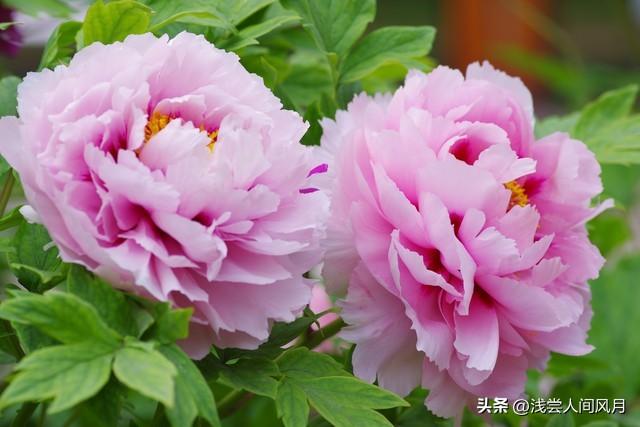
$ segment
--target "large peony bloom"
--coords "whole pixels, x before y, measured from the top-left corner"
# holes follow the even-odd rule
[[[477,396],[516,398],[524,391],[527,368],[543,369],[551,351],[580,356],[592,350],[585,342],[591,314],[587,281],[596,277],[604,261],[587,236],[584,223],[609,204],[592,209],[591,200],[601,192],[600,168],[593,154],[581,143],[560,132],[534,142],[531,95],[520,81],[485,65],[472,64],[465,75],[442,66],[427,75],[411,71],[403,87],[389,97],[359,95],[334,121],[325,120],[322,145],[330,156],[329,172],[334,179],[324,272],[328,284],[335,292],[348,283],[348,295],[342,304],[344,320],[351,325],[342,336],[356,344],[353,362],[356,375],[404,395],[420,384],[430,390],[426,404],[435,414],[447,417],[456,415]]]
[[[298,143],[307,126],[296,112],[286,111],[258,76],[246,72],[235,55],[215,48],[200,36],[183,33],[172,39],[150,35],[130,36],[124,42],[111,45],[94,44],[79,52],[67,66],[28,75],[18,89],[19,117],[4,118],[0,123],[0,152],[20,174],[27,199],[59,247],[63,260],[81,264],[122,288],[181,307],[194,307],[193,324],[185,346],[195,358],[206,354],[210,345],[254,348],[267,339],[273,321],[292,321],[309,301],[312,290],[302,275],[320,260],[319,240],[328,203],[325,195],[309,186],[309,175],[322,170],[309,149]]]

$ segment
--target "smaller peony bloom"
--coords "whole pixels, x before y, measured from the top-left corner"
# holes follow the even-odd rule
[[[390,96],[357,96],[345,111],[338,112],[335,120],[324,120],[322,145],[331,176],[331,211],[327,233],[324,275],[332,291],[348,293],[342,303],[343,317],[349,326],[341,336],[356,344],[353,361],[355,375],[405,396],[418,385],[430,390],[425,405],[438,416],[449,417],[459,415],[466,404],[472,406],[477,396],[517,398],[524,392],[527,369],[544,369],[551,351],[572,355],[584,355],[593,348],[585,342],[591,318],[589,280],[597,277],[604,260],[588,238],[585,223],[611,204],[609,200],[594,209],[591,201],[602,192],[599,163],[584,144],[560,132],[534,141],[532,97],[519,79],[512,78],[485,63],[469,65],[466,74],[441,66],[429,74],[410,72],[403,86]]]
[[[23,36],[16,24],[10,26],[4,30],[0,30],[0,53],[10,57],[16,56],[19,52],[22,46]],[[15,11],[12,9],[0,4],[0,23],[8,23],[15,22]]]
[[[279,100],[264,85],[262,79],[243,68],[237,56],[214,47],[202,37],[183,32],[172,39],[149,34],[130,36],[123,42],[106,46],[96,43],[80,51],[68,65],[28,75],[18,89],[18,116],[0,119],[0,152],[19,173],[29,205],[29,218],[42,220],[59,249],[64,261],[81,264],[125,290],[194,310],[189,338],[182,343],[193,357],[204,357],[212,345],[253,349],[268,338],[272,323],[293,321],[310,301],[312,281],[302,276],[321,260],[319,243],[329,200],[310,180],[326,168],[316,159],[313,150],[298,143],[308,127],[297,113],[283,109]]]

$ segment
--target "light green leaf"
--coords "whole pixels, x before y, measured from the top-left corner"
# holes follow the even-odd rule
[[[43,13],[56,17],[67,17],[74,11],[65,1],[59,0],[3,0],[3,2],[6,6],[33,16]]]
[[[538,139],[556,132],[565,132],[570,133],[580,117],[580,112],[575,112],[565,116],[553,116],[537,121],[535,127],[535,134]]]
[[[0,22],[0,31],[4,31],[8,29],[16,24],[15,22]]]
[[[277,360],[279,369],[282,374],[293,378],[302,379],[332,376],[348,376],[349,374],[343,369],[342,365],[337,362],[331,357],[325,354],[311,351],[306,348],[302,347],[286,351]]]
[[[151,17],[151,26],[150,31],[156,32],[169,25],[177,22],[187,24],[204,25],[202,26],[222,28],[229,30],[233,28],[232,24],[226,20],[217,10],[211,1],[203,0],[176,0],[172,1],[158,0],[153,0],[147,3],[154,12]]]
[[[17,230],[11,241],[15,250],[6,255],[11,269],[21,283],[29,290],[41,292],[52,287],[63,280],[64,276],[60,269],[62,265],[58,252],[47,231],[44,227],[38,224],[30,224],[24,221]]]
[[[11,324],[14,329],[18,338],[21,347],[25,354],[29,354],[41,348],[47,347],[60,344],[60,342],[50,337],[34,326],[14,322]]]
[[[638,86],[632,85],[623,88],[607,92],[591,103],[586,106],[582,111],[578,120],[573,128],[572,135],[577,138],[583,140],[588,140],[601,131],[603,127],[607,127],[614,121],[625,118],[631,111],[638,92]]]
[[[48,413],[56,413],[69,408],[95,395],[107,382],[109,378],[113,356],[111,347],[86,342],[77,344],[51,347],[39,350],[25,357],[15,368],[18,372],[0,398],[0,409],[14,404],[28,401],[54,399],[48,408]]]
[[[5,116],[13,116],[17,115],[17,88],[21,81],[18,77],[12,76],[8,76],[0,79],[0,117]]]
[[[179,348],[173,344],[159,347],[158,351],[175,366],[177,373],[175,380],[175,401],[173,407],[166,409],[166,414],[173,427],[190,427],[194,419],[198,416],[205,420],[213,427],[219,427],[220,423],[213,394],[206,381],[191,359]]]
[[[174,406],[174,378],[176,374],[176,368],[160,353],[148,345],[142,345],[138,342],[130,342],[116,353],[113,369],[114,373],[120,382],[143,395],[160,402],[170,408]]]
[[[77,343],[89,341],[102,343],[108,346],[114,347],[118,345],[119,339],[118,334],[106,325],[92,306],[75,296],[70,294],[55,292],[49,292],[43,295],[31,294],[21,295],[4,301],[0,306],[0,317],[16,323],[34,326],[51,337],[63,343]]]
[[[149,26],[151,14],[151,10],[142,4],[132,0],[120,0],[114,1],[104,4],[102,0],[98,0],[88,9],[82,29],[84,46],[87,46],[94,42],[101,42],[107,44],[124,40],[129,34],[140,34],[146,32]]]
[[[278,386],[278,381],[273,378],[279,374],[278,366],[273,361],[266,359],[240,359],[237,363],[230,365],[222,364],[219,369],[220,382],[234,388],[238,388],[246,390],[256,394],[268,397],[275,398]]]
[[[617,427],[619,424],[617,422],[608,420],[599,420],[597,421],[593,421],[585,424],[581,427]]]
[[[124,294],[116,290],[111,286],[85,269],[84,267],[77,265],[71,265],[67,275],[67,290],[93,306],[101,317],[107,324],[121,335],[138,336],[138,330],[132,305],[126,298]]]
[[[276,405],[278,417],[280,417],[285,427],[304,427],[308,424],[309,410],[309,405],[303,390],[291,381],[284,381],[279,384],[276,400]]]
[[[341,78],[343,82],[351,82],[356,81],[372,73],[382,66],[397,63],[403,63],[407,61],[426,56],[430,51],[435,35],[435,28],[427,26],[422,27],[385,27],[368,34],[353,50],[348,56],[344,63]]]
[[[169,304],[165,303],[155,305],[153,309],[154,313],[155,323],[149,333],[149,336],[161,343],[172,343],[178,340],[186,338],[189,332],[189,322],[194,309],[190,308],[172,310]]]
[[[286,7],[296,11],[303,19],[303,25],[313,37],[318,47],[325,52],[333,52],[342,56],[348,51],[364,32],[368,24],[374,20],[376,5],[375,0],[285,0],[281,3]]]
[[[83,26],[82,22],[70,21],[59,24],[49,38],[45,47],[39,67],[40,70],[47,68],[52,68],[58,65],[66,63],[73,55],[76,49],[76,36]]]

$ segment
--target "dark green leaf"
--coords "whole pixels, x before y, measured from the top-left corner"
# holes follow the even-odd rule
[[[31,294],[23,295],[6,300],[0,306],[0,317],[15,323],[19,323],[34,326],[53,338],[65,343],[76,343],[89,341],[100,342],[113,347],[118,345],[119,338],[118,334],[106,325],[92,306],[75,296],[70,294],[55,292],[50,292],[44,295]]]
[[[17,88],[21,81],[18,77],[12,76],[8,76],[0,79],[0,117],[5,116],[13,116],[17,115]]]
[[[47,335],[37,328],[30,325],[17,323],[13,323],[12,325],[16,332],[21,347],[26,354],[29,354],[41,348],[52,346],[61,343]]]
[[[201,373],[191,360],[180,348],[173,344],[159,347],[158,350],[175,366],[177,373],[175,380],[175,401],[173,407],[166,410],[166,414],[173,427],[189,427],[197,416],[207,421],[211,426],[216,427],[220,425],[214,397]]]
[[[358,44],[348,56],[344,63],[341,74],[341,80],[345,82],[351,82],[359,80],[375,71],[382,66],[394,63],[403,63],[407,61],[426,56],[430,52],[435,35],[434,27],[423,26],[425,27],[384,27],[369,34]]]
[[[96,427],[110,427],[117,426],[124,401],[124,395],[127,389],[112,378],[101,391],[78,407],[79,419],[78,425]]]
[[[16,207],[6,214],[0,219],[0,232],[20,225],[26,221],[19,211],[20,207]],[[0,169],[0,174],[4,173]]]
[[[120,382],[143,395],[160,402],[169,407],[174,407],[174,378],[176,374],[176,369],[172,363],[150,345],[145,345],[139,342],[130,342],[116,353],[113,369],[114,373]]]
[[[59,24],[49,38],[45,47],[39,67],[40,70],[47,68],[52,68],[60,64],[66,63],[74,55],[76,48],[76,36],[83,26],[82,22],[70,21]]]
[[[297,16],[291,15],[281,15],[259,23],[246,27],[239,31],[237,35],[224,42],[224,43],[220,46],[228,50],[237,50],[250,45],[258,44],[257,39],[262,36],[285,24],[295,22],[299,19]]]
[[[12,245],[16,250],[7,254],[7,258],[10,267],[22,285],[32,291],[42,292],[62,281],[65,275],[60,271],[61,263],[58,253],[58,249],[54,246],[48,233],[44,227],[38,224],[31,224],[24,222],[19,227],[12,240]]]
[[[282,420],[285,427],[306,427],[309,415],[309,407],[306,396],[303,390],[291,381],[283,381],[278,388],[276,400],[276,406],[278,415]]]
[[[83,41],[85,46],[89,45],[94,42],[101,42],[107,44],[124,40],[129,34],[140,34],[146,32],[150,22],[151,10],[142,4],[132,0],[120,0],[114,1],[104,4],[102,0],[98,0],[88,9],[82,29],[83,35]]]
[[[84,267],[77,265],[71,265],[67,275],[67,290],[71,293],[79,297],[94,307],[102,319],[113,329],[123,336],[129,335],[134,336],[139,335],[132,304],[126,298],[124,294],[116,290],[111,286],[85,269]]]
[[[375,0],[283,0],[283,6],[295,10],[303,19],[303,25],[311,34],[319,48],[326,52],[333,52],[341,56],[345,54],[364,32],[367,26],[374,19],[376,5]]]
[[[239,24],[257,12],[273,3],[276,0],[236,0],[232,1],[218,0],[214,2],[218,12],[234,25]]]
[[[0,409],[16,403],[37,400],[54,399],[48,408],[48,413],[56,413],[69,408],[95,395],[108,382],[113,355],[112,347],[86,342],[77,344],[51,347],[39,350],[25,357],[16,368],[18,372],[0,398]]]
[[[236,364],[221,364],[219,372],[219,380],[224,384],[228,385],[233,388],[238,388],[246,390],[256,394],[268,397],[275,398],[278,386],[278,381],[273,378],[279,374],[278,366],[272,361],[268,359],[240,359]]]
[[[555,415],[550,419],[546,425],[546,427],[573,427],[575,424],[572,416],[569,412],[568,414],[559,414]]]
[[[321,353],[311,351],[306,348],[301,347],[287,351],[278,358],[278,366],[281,373],[289,377],[300,379],[332,376],[348,376],[349,374],[345,371],[341,365],[328,355]]]

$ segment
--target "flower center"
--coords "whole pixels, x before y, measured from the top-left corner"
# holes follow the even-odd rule
[[[164,129],[174,118],[170,116],[156,112],[154,112],[146,124],[144,131],[144,142],[147,143],[154,136]],[[207,146],[212,152],[217,139],[219,130],[215,130],[209,133],[205,128],[204,125],[200,125],[198,128],[209,136],[210,142]]]
[[[509,204],[509,208],[514,207],[512,206],[518,205],[522,207],[526,206],[529,202],[529,200],[525,190],[522,186],[515,181],[511,181],[504,184],[505,188],[511,191],[511,195]]]

